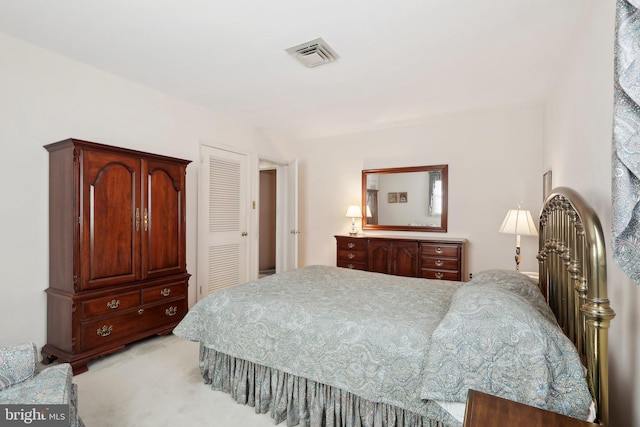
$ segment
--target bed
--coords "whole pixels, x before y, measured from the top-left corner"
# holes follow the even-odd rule
[[[196,304],[173,332],[179,337],[200,342],[200,369],[205,383],[232,396],[239,403],[254,406],[257,413],[269,413],[276,423],[285,422],[289,426],[408,426],[460,427],[469,388],[607,425],[608,415],[607,329],[614,315],[606,295],[606,270],[602,230],[596,215],[578,194],[561,187],[548,196],[540,215],[539,283],[514,271],[490,270],[479,273],[468,283],[400,277],[325,266],[310,266],[264,278],[212,294]]]

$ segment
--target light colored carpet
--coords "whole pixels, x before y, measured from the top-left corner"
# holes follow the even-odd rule
[[[79,413],[87,427],[144,427],[181,426],[246,427],[271,427],[275,425],[269,414],[255,414],[254,408],[236,403],[228,394],[212,390],[209,385],[205,385],[198,367],[199,345],[171,335],[154,337],[128,346],[123,350],[90,363],[89,371],[75,376],[74,380],[79,390]]]

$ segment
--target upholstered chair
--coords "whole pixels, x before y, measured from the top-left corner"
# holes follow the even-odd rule
[[[55,365],[39,371],[38,364],[38,353],[34,343],[24,343],[10,346],[0,346],[0,404],[69,404],[70,427],[80,427],[84,426],[78,415],[77,406],[77,386],[71,382],[73,376],[71,365],[67,363]]]

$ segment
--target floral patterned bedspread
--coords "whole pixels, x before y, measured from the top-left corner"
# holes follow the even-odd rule
[[[591,400],[580,361],[573,344],[564,336],[535,284],[525,276],[515,272],[497,271],[482,272],[468,283],[399,277],[326,266],[310,266],[264,278],[215,293],[197,303],[175,329],[174,334],[186,339],[197,341],[216,351],[344,390],[371,401],[389,404],[420,414],[427,414],[427,400],[465,402],[469,387],[581,418],[586,417]]]

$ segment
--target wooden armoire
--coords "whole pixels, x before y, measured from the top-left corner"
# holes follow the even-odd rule
[[[189,276],[186,269],[185,176],[189,161],[74,139],[69,139],[45,146],[49,152],[49,286],[47,290],[47,344],[41,349],[45,364],[55,359],[71,363],[75,374],[86,371],[88,361],[123,348],[127,344],[151,335],[169,333],[185,315],[188,308],[187,292]]]

